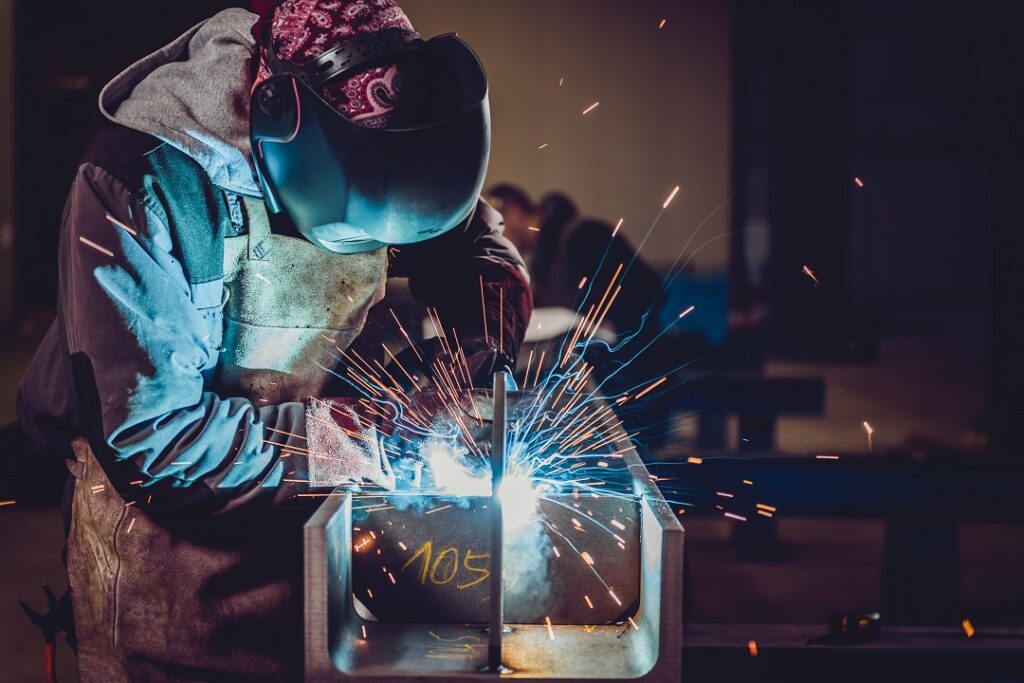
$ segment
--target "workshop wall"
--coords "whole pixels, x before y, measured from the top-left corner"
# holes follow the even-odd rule
[[[405,0],[401,3],[424,36],[456,31],[479,52],[490,76],[494,134],[489,183],[508,181],[520,184],[536,196],[553,188],[568,192],[580,205],[583,213],[614,221],[625,217],[624,231],[634,244],[639,243],[673,186],[682,185],[681,192],[643,249],[643,256],[655,264],[669,265],[695,228],[730,195],[730,3],[708,0],[681,3],[670,0],[625,3],[620,0],[561,0],[554,2],[485,3],[474,0]],[[728,255],[728,239],[717,239],[696,253],[693,263],[702,269],[724,269]],[[727,205],[710,219],[692,243],[691,249],[728,232],[731,216]],[[581,112],[598,100],[601,105],[584,117]]]

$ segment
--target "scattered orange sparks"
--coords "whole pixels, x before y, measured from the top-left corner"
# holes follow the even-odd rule
[[[866,421],[862,423],[867,435],[868,446],[868,450],[870,453],[873,449],[873,436],[874,430],[872,426]]]
[[[594,566],[594,561],[588,552],[584,551],[580,553],[582,558],[588,565]]]
[[[392,573],[388,572],[388,574],[387,574],[392,584],[396,584],[396,581]]]
[[[743,481],[742,479],[742,483],[746,485],[753,485],[753,481],[744,479]]]
[[[652,391],[663,383],[668,380],[667,375],[658,380],[636,395],[636,399],[638,400],[648,393]]]
[[[365,623],[361,625],[362,638],[365,640],[367,639],[367,635]]]
[[[962,622],[962,626],[968,638],[972,638],[976,632],[974,627],[969,619],[964,619]]]
[[[549,145],[549,143],[544,143],[538,147],[538,150],[541,150],[547,148]]]
[[[616,519],[613,518],[610,523],[611,523],[611,525],[621,530],[625,530],[626,527],[620,522]]]
[[[808,267],[810,266],[804,265],[801,271],[805,274],[814,282],[815,286],[820,286],[820,282],[813,270]]]
[[[16,500],[2,500],[4,501],[0,501],[0,507],[15,505],[16,504]]]
[[[839,456],[835,455],[828,455],[821,454],[814,456],[820,460],[839,460]]]
[[[864,187],[864,183],[859,177],[855,177],[854,180],[855,184],[859,187],[862,188]]]
[[[114,256],[113,252],[101,246],[82,236],[78,237],[80,242],[110,257]]]
[[[776,512],[777,508],[773,506],[761,503],[757,503],[755,507],[759,509],[764,510],[770,512]]]
[[[722,497],[729,498],[733,498],[734,496],[733,494],[724,492],[716,491],[716,495]]]
[[[741,516],[737,514],[729,512],[724,512],[724,516],[730,518],[735,519],[739,521],[747,521],[746,517]]]
[[[545,622],[548,633],[549,639],[553,641],[555,638],[551,620],[549,616],[545,616]]]
[[[756,641],[750,640],[747,645],[751,656],[754,657],[758,656],[758,647]]]
[[[588,595],[584,595],[584,599],[590,609],[594,609],[594,606],[591,600]]]
[[[628,621],[634,629],[635,630],[639,631],[639,628],[635,621],[634,621],[632,617],[627,617]]]
[[[586,115],[595,109],[599,106],[600,102],[599,101],[594,103],[587,108],[582,112],[582,115]]]
[[[667,22],[667,19],[662,19],[659,24],[658,28],[661,29],[663,29]]]
[[[701,464],[703,463],[703,459],[699,457],[692,456],[687,458],[687,462],[691,464]]]
[[[620,218],[613,231],[612,235],[613,239],[617,234],[624,222],[624,218]]]
[[[588,277],[584,276],[580,281],[578,285],[578,290],[582,290],[582,289],[588,281]]]
[[[527,228],[529,231],[540,232],[540,228],[538,227],[532,226],[528,226],[528,228]]]
[[[617,605],[621,606],[622,604],[620,600],[613,590],[610,589],[609,592],[610,595]]]
[[[434,513],[438,511],[444,510],[453,507],[449,504],[444,506],[427,511],[423,514],[430,514]]]
[[[669,205],[678,193],[680,190],[680,186],[676,186],[668,197],[663,204],[663,209],[667,209]]]
[[[137,519],[133,517],[126,531],[126,535],[130,532],[136,520]]]
[[[106,213],[106,219],[112,224],[123,229],[127,232],[133,236],[137,236],[139,234],[137,232],[125,224],[119,221],[115,218],[109,213]]]
[[[691,306],[679,314],[678,318],[681,319],[686,316],[693,312],[695,310],[695,306],[691,305]]]
[[[559,82],[559,86],[562,86],[564,82],[564,78],[560,78]]]

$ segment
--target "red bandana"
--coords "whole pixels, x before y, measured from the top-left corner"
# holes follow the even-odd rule
[[[375,33],[390,28],[413,30],[412,24],[402,9],[392,0],[286,0],[274,9],[270,32],[277,57],[303,65],[352,36]],[[410,96],[405,69],[390,64],[356,74],[342,81],[333,81],[324,86],[320,94],[340,112],[352,121],[368,127],[382,128],[398,126],[406,119],[416,98]],[[256,84],[272,75],[265,58],[265,49],[260,49],[260,64]]]

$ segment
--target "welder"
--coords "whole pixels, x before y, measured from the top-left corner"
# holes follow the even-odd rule
[[[72,474],[66,494],[68,568],[81,681],[298,680],[302,667],[302,525],[321,494],[342,483],[391,485],[389,463],[355,412],[356,391],[343,398],[342,354],[358,338],[389,277],[408,277],[411,292],[456,332],[478,383],[514,359],[532,308],[526,272],[519,254],[501,234],[500,216],[478,198],[489,156],[490,127],[486,76],[474,52],[454,34],[423,40],[393,0],[286,0],[258,16],[241,9],[224,10],[125,70],[102,90],[99,105],[108,122],[95,136],[80,166],[64,210],[60,241],[58,314],[19,389],[20,420],[34,437],[65,456]]]

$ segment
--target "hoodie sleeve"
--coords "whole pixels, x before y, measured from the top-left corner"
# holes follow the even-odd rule
[[[208,315],[194,306],[180,265],[173,255],[169,231],[114,178],[97,165],[85,164],[80,169],[68,201],[60,243],[60,326],[72,368],[79,409],[93,450],[115,486],[123,492],[133,484],[153,494],[153,505],[224,510],[255,500],[274,503],[292,498],[308,479],[305,452],[305,405],[294,403],[258,407],[243,398],[223,398],[204,389],[204,377],[215,369],[218,355]]]
[[[436,308],[446,329],[455,328],[462,343],[472,351],[485,347],[497,349],[509,364],[514,365],[518,348],[525,334],[533,306],[528,273],[523,259],[513,244],[504,236],[501,215],[481,198],[474,213],[465,223],[443,235],[425,242],[401,247],[394,252],[389,273],[393,277],[408,277],[413,296],[423,304]]]

